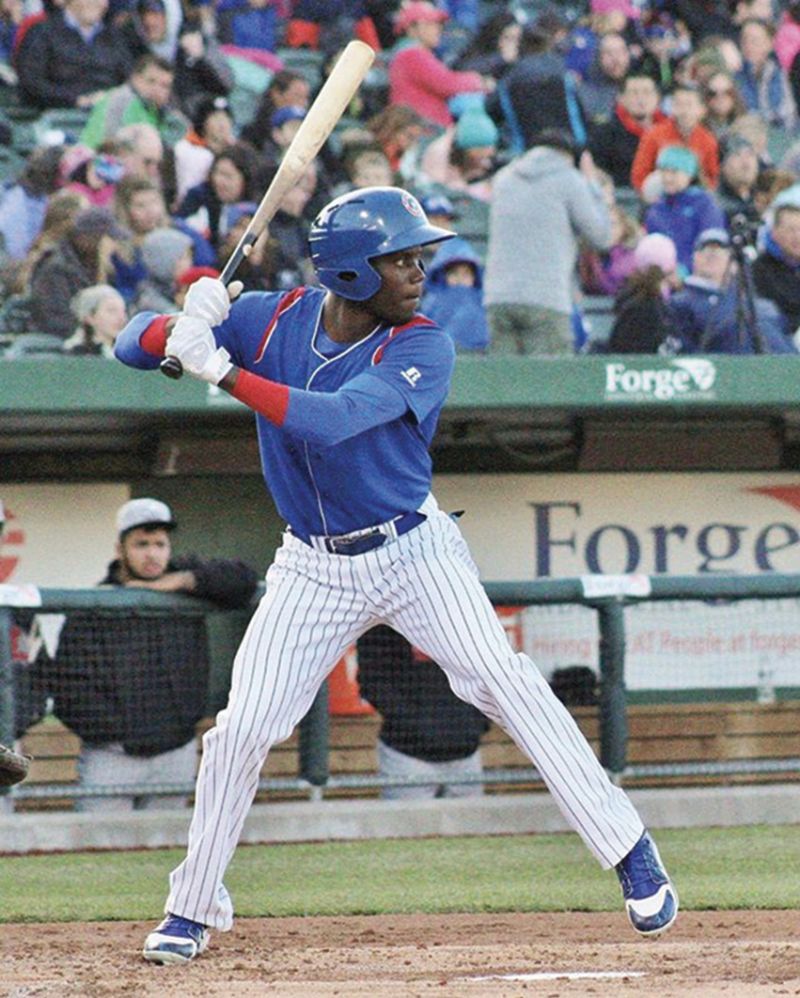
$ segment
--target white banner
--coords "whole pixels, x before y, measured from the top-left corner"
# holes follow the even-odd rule
[[[793,572],[800,571],[800,473],[745,473],[550,474],[442,475],[434,479],[434,493],[445,510],[466,509],[460,524],[484,579],[509,581],[604,574],[751,574],[768,571]]]

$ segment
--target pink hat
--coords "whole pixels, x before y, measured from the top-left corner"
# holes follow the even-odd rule
[[[624,13],[628,18],[639,18],[641,14],[640,9],[635,6],[630,0],[591,0],[590,8],[592,13],[599,14],[604,14],[616,12]]]
[[[636,270],[644,270],[652,265],[660,268],[664,274],[670,274],[675,271],[677,264],[677,253],[674,241],[669,237],[660,233],[651,233],[644,236],[635,247],[633,256]]]
[[[419,22],[444,22],[449,18],[448,14],[427,0],[410,0],[399,9],[394,18],[394,30],[397,35],[402,34],[413,24]]]

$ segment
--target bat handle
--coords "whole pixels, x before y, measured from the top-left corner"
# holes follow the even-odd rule
[[[236,270],[243,259],[248,256],[258,236],[253,232],[247,233],[231,255],[221,273],[219,278],[226,286],[231,282]],[[167,356],[160,363],[159,368],[162,374],[174,380],[180,380],[183,375],[183,367],[179,359],[175,357]]]
[[[177,357],[167,356],[160,363],[159,368],[162,374],[174,380],[179,380],[183,375],[183,367],[181,362]]]

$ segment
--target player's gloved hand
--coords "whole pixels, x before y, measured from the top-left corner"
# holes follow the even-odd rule
[[[227,287],[218,279],[207,277],[203,277],[190,286],[184,303],[183,310],[184,315],[205,320],[212,327],[222,324],[229,315],[231,303],[241,293],[243,286],[241,281],[234,281]]]
[[[166,355],[176,357],[181,363],[185,371],[197,378],[216,385],[220,382],[233,366],[228,351],[217,345],[208,322],[202,319],[182,315],[176,322],[166,343]]]

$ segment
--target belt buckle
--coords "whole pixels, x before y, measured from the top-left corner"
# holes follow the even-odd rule
[[[353,532],[358,536],[346,535],[339,535],[326,538],[325,544],[329,552],[335,554],[341,553],[346,555],[350,553],[347,548],[372,539],[382,534],[378,527],[365,531],[361,531]]]

